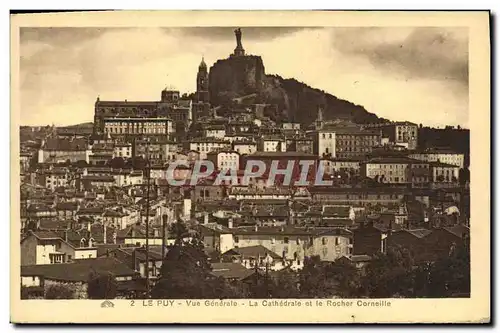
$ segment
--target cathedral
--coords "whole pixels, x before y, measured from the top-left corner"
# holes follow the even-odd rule
[[[196,92],[191,96],[181,96],[178,90],[166,89],[162,91],[159,101],[103,101],[98,98],[95,103],[94,118],[94,134],[99,135],[103,134],[124,137],[147,135],[153,135],[166,136],[173,140],[182,140],[185,133],[187,133],[192,122],[196,122],[200,118],[214,116],[211,112],[209,85],[209,71],[203,56],[196,76]],[[234,31],[236,39],[236,47],[230,57],[246,56],[241,41],[242,33],[239,28]]]

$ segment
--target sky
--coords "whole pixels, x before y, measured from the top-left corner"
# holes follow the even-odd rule
[[[242,45],[247,54],[261,55],[267,74],[277,74],[285,78],[293,78],[364,107],[370,112],[391,120],[406,120],[430,126],[458,125],[468,128],[468,28],[443,28],[421,27],[412,28],[384,27],[335,28],[242,27]],[[161,91],[167,87],[190,93],[196,90],[196,75],[202,56],[209,67],[217,60],[227,58],[235,47],[234,27],[206,28],[22,28],[20,38],[20,66],[21,124],[26,125],[69,125],[93,120],[94,104],[97,97],[103,100],[159,100]]]

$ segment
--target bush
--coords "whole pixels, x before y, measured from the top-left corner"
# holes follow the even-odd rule
[[[58,284],[54,285],[50,285],[46,290],[45,295],[45,299],[72,299],[76,298],[74,296],[75,292],[73,288],[65,285],[61,285]]]

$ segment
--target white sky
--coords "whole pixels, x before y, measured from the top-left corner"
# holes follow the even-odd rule
[[[468,126],[468,30],[458,28],[443,29],[423,28],[349,28],[303,29],[243,28],[243,46],[247,53],[262,56],[267,74],[277,74],[285,78],[293,78],[364,107],[379,116],[393,120],[406,120],[433,126],[455,125]],[[158,100],[162,89],[170,85],[184,92],[194,92],[197,68],[203,54],[209,67],[218,59],[226,58],[234,49],[235,41],[232,28],[169,29],[153,28],[128,29],[66,28],[60,29],[33,28],[21,31],[21,123],[25,125],[42,125],[47,124],[66,125],[93,120],[94,104],[98,94],[102,100]]]

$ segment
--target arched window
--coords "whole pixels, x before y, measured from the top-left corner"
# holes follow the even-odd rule
[[[80,247],[85,247],[86,239],[84,238],[83,237],[80,241]]]

